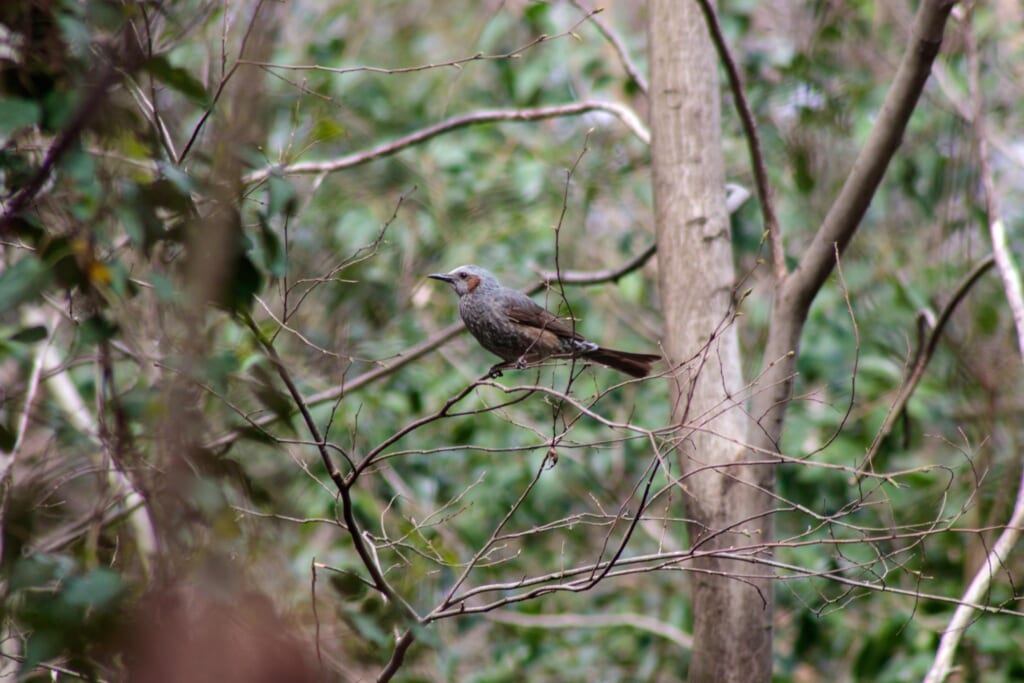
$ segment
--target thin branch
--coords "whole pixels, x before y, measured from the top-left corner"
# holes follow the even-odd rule
[[[693,648],[692,636],[672,624],[642,614],[628,613],[591,615],[587,614],[525,614],[503,610],[498,610],[487,615],[487,619],[500,623],[532,628],[557,629],[582,628],[600,629],[609,628],[630,628],[648,632],[670,641],[685,651]]]
[[[890,407],[882,426],[878,430],[864,459],[858,467],[859,472],[854,481],[858,484],[864,477],[883,441],[891,432],[924,375],[924,372],[933,356],[947,324],[957,307],[973,286],[995,263],[994,257],[990,255],[977,264],[958,284],[952,296],[942,309],[933,326],[926,340],[923,340],[915,355],[915,360],[904,382],[896,399]]]
[[[932,65],[940,49],[945,25],[956,0],[922,0],[912,27],[911,35],[891,87],[887,93],[867,141],[855,161],[839,194],[797,267],[785,280],[783,298],[792,301],[798,307],[801,318],[815,295],[821,287],[835,263],[834,254],[835,245],[843,252],[856,231],[904,135],[908,121],[919,100]]]
[[[246,184],[258,182],[275,173],[286,175],[313,174],[339,171],[394,154],[404,149],[424,142],[439,135],[470,126],[503,121],[521,122],[580,115],[596,111],[604,111],[616,116],[637,137],[647,145],[650,141],[650,133],[634,112],[626,106],[618,103],[596,100],[525,109],[484,110],[452,117],[434,125],[419,130],[392,141],[361,151],[330,160],[269,166],[243,176],[242,182]]]
[[[309,396],[305,399],[310,406],[336,400],[342,395],[356,391],[371,383],[393,374],[406,365],[435,350],[466,329],[461,321],[441,329],[422,341],[401,352],[389,362],[380,362],[378,367],[361,374],[349,381],[341,381],[337,386]],[[204,447],[216,450],[228,447],[244,435],[244,431],[232,430],[205,444]],[[655,245],[652,245],[639,256],[634,258],[618,269],[623,271],[618,277],[638,267],[653,254]],[[279,420],[276,415],[268,414],[248,421],[250,427],[262,427]],[[589,284],[603,281],[584,278],[574,278],[571,270],[565,284]],[[547,281],[543,280],[524,291],[529,295],[533,295],[545,288]]]
[[[414,633],[410,630],[406,630],[398,640],[388,663],[377,679],[377,683],[386,683],[392,679],[395,674],[403,664],[405,655],[414,640]]]
[[[315,443],[322,460],[341,497],[343,518],[356,551],[371,577],[374,587],[388,599],[404,606],[413,618],[418,618],[400,598],[387,582],[365,541],[355,519],[350,488],[331,458],[326,446],[326,442],[310,412],[307,403],[292,378],[290,373],[274,347],[249,315],[242,314],[243,320],[274,366],[280,378],[287,388],[303,419]]]
[[[624,69],[630,78],[645,95],[649,92],[648,81],[630,57],[625,45],[617,33],[597,14],[602,9],[589,10],[578,0],[572,0],[572,4],[584,12],[588,12],[587,16],[598,31],[609,43],[615,51]]]
[[[575,35],[575,30],[586,21],[604,10],[599,8],[590,11],[568,29],[556,35],[541,34],[518,48],[506,53],[488,55],[477,53],[468,57],[458,58],[438,63],[431,63],[409,67],[389,68],[366,66],[343,67],[339,68],[316,65],[289,65],[270,62],[247,60],[240,59],[238,63],[272,69],[322,72],[336,74],[345,74],[363,72],[387,75],[405,74],[450,67],[460,69],[463,64],[479,61],[501,61],[519,58],[527,51],[534,47],[563,37]]]
[[[227,73],[222,75],[215,93],[208,106],[193,130],[189,139],[177,160],[178,166],[183,163],[197,140],[199,135],[213,111],[223,93],[228,82],[236,72],[242,63],[247,45],[254,29],[256,22],[266,0],[259,0],[243,36],[238,59]],[[222,61],[226,54],[222,53]]]
[[[107,65],[99,72],[95,82],[76,111],[70,122],[55,138],[38,169],[12,198],[6,204],[0,217],[0,236],[12,231],[15,218],[18,214],[29,206],[48,179],[55,166],[78,140],[92,120],[103,108],[103,103],[109,91],[118,80],[119,70],[112,65]],[[131,70],[125,66],[126,71]]]
[[[964,35],[968,66],[968,89],[974,112],[973,127],[977,149],[979,170],[993,247],[993,256],[1003,282],[1005,294],[1014,319],[1019,355],[1024,363],[1024,298],[1022,294],[1021,277],[1006,241],[1006,232],[999,206],[999,200],[988,151],[984,96],[981,85],[981,65],[973,24],[974,2],[967,7]],[[981,602],[982,596],[988,593],[996,572],[1004,569],[1006,560],[1017,543],[1024,527],[1024,469],[1021,470],[1013,511],[1005,527],[961,598],[961,602],[943,634],[931,667],[924,679],[925,683],[943,683],[951,671],[954,657],[961,638],[974,619],[974,610],[969,604]]]
[[[600,270],[587,271],[565,270],[560,272],[544,270],[538,271],[544,286],[557,281],[563,284],[586,285],[615,282],[643,266],[656,253],[657,243],[651,243],[648,247],[618,267]]]
[[[739,70],[726,42],[717,14],[710,0],[697,0],[704,15],[710,35],[727,74],[735,106],[739,115],[747,141],[765,228],[768,236],[776,280],[781,283],[788,271],[786,264],[783,237],[776,217],[772,190],[767,171],[757,126],[751,109],[745,94]]]
[[[242,318],[272,364],[288,390],[316,445],[324,465],[330,477],[340,491],[345,490],[347,486],[343,476],[334,463],[327,450],[325,440],[310,412],[307,403],[292,378],[290,373],[271,342],[262,332],[251,317],[247,314],[242,314]],[[348,459],[348,455],[343,452],[344,456]]]

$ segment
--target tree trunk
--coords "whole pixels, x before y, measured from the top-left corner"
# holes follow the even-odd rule
[[[734,283],[733,257],[725,199],[725,183],[720,136],[720,92],[716,57],[697,3],[655,0],[650,9],[651,101],[652,156],[660,290],[666,325],[665,351],[676,368],[673,381],[674,419],[680,424],[678,451],[690,519],[690,545],[699,553],[730,548],[735,553],[771,540],[771,498],[758,484],[766,469],[741,464],[749,457],[745,444],[751,427],[742,403],[744,395],[738,341],[733,319]],[[743,683],[771,680],[773,599],[770,571],[762,565],[704,556],[692,562],[693,651],[688,680]]]

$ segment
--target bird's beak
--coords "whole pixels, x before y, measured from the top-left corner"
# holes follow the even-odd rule
[[[454,278],[448,274],[442,273],[435,273],[427,276],[428,278],[443,281],[451,284],[454,282]]]

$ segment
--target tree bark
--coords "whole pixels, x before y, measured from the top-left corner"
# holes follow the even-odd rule
[[[666,325],[665,349],[673,367],[674,420],[680,425],[678,451],[688,509],[691,546],[702,554],[692,564],[693,651],[688,680],[746,683],[771,680],[773,599],[770,570],[758,563],[742,563],[703,554],[717,549],[739,550],[771,540],[771,500],[757,480],[772,477],[748,463],[747,439],[751,425],[742,404],[744,395],[738,340],[733,322],[735,277],[727,211],[721,141],[720,93],[715,54],[697,3],[654,0],[650,9],[651,103],[652,157],[660,290]]]

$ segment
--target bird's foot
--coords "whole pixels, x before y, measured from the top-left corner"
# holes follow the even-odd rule
[[[519,357],[516,361],[514,365],[515,369],[520,370],[524,370],[528,367],[528,363],[526,361],[524,357]]]
[[[499,363],[492,366],[489,371],[487,376],[489,379],[493,379],[503,376],[502,369],[506,367],[506,363]]]

